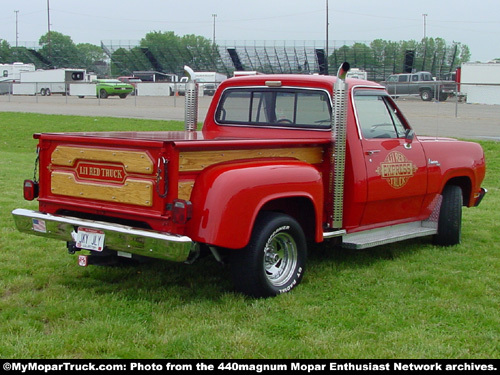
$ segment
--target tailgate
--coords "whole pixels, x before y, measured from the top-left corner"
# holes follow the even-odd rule
[[[167,141],[104,137],[90,137],[80,134],[38,134],[40,151],[40,211],[55,214],[67,214],[102,220],[104,215],[127,220],[127,224],[141,222],[140,226],[166,230],[158,221],[166,212],[165,200],[173,201],[174,197],[168,196],[168,169],[169,161],[176,158],[172,144]],[[82,216],[85,212],[89,216]]]

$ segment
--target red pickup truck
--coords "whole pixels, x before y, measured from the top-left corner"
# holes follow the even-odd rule
[[[39,211],[16,209],[13,214],[18,229],[23,232],[65,241],[70,253],[80,252],[79,261],[84,266],[103,255],[127,257],[150,257],[179,262],[192,262],[204,251],[213,254],[219,262],[229,262],[236,290],[255,297],[273,296],[290,290],[299,284],[304,275],[308,242],[318,243],[328,240],[347,248],[365,248],[422,236],[431,236],[438,245],[453,245],[460,242],[462,206],[477,206],[487,191],[481,187],[485,172],[484,152],[478,144],[446,138],[417,137],[405,117],[383,87],[373,82],[344,78],[348,68],[345,64],[337,76],[285,75],[261,75],[232,78],[221,83],[214,96],[201,131],[46,133],[33,135],[38,141],[36,163],[39,167],[39,177],[24,183],[24,198],[39,201]]]

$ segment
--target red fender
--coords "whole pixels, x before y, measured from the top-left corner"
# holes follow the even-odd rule
[[[186,234],[195,241],[209,244],[221,247],[237,249],[246,246],[250,238],[254,222],[261,208],[267,203],[276,199],[292,197],[301,197],[309,199],[313,204],[315,211],[315,215],[316,231],[316,239],[321,236],[321,217],[323,202],[323,184],[320,172],[310,164],[293,159],[262,159],[249,161],[240,161],[218,164],[207,168],[196,178],[191,197],[193,208],[193,218],[187,223]]]

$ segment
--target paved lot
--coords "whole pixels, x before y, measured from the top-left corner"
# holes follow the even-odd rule
[[[65,97],[58,95],[47,97],[19,96],[10,96],[2,95],[0,99],[0,111],[44,113],[42,114],[60,114],[92,116],[128,117],[161,120],[184,120],[184,97],[129,97],[125,99],[113,98],[108,99]],[[396,101],[418,135],[461,137],[475,139],[491,139],[500,141],[500,105],[483,105],[456,103],[453,99],[445,102],[424,102],[417,98],[400,99]],[[199,101],[199,122],[203,121],[212,97],[201,97]]]

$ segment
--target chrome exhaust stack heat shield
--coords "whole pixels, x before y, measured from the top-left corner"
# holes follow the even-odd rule
[[[184,70],[189,78],[189,80],[186,84],[185,95],[185,131],[197,131],[198,111],[198,84],[196,83],[194,71],[188,66],[184,66]]]
[[[334,180],[333,193],[333,213],[332,228],[342,228],[343,218],[344,183],[346,151],[347,109],[348,86],[345,81],[347,74],[350,69],[349,63],[345,62],[339,68],[337,75],[337,80],[334,85],[334,113],[332,119],[332,136],[334,139],[334,149],[333,176]]]

